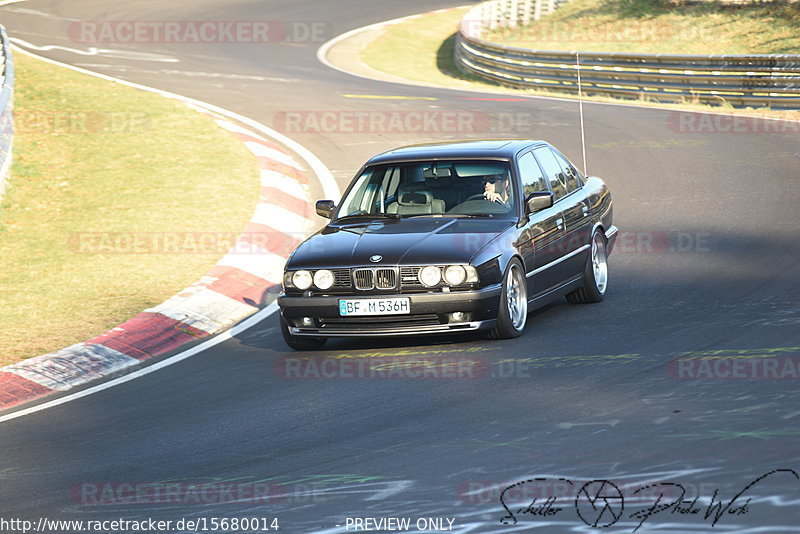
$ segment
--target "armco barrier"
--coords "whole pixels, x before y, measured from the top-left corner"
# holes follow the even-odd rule
[[[717,104],[727,103],[736,107],[766,107],[790,109],[800,109],[800,55],[769,54],[704,56],[692,55],[644,54],[533,50],[496,44],[482,39],[485,30],[497,27],[513,27],[532,19],[529,13],[526,20],[519,8],[520,0],[492,0],[476,6],[462,19],[457,37],[456,62],[462,71],[511,86],[577,93],[578,59],[580,63],[582,88],[585,93],[664,102],[699,102]],[[506,14],[507,18],[498,22],[497,13]],[[493,3],[501,6],[494,9],[485,7]],[[487,13],[493,14],[491,19],[486,19]]]
[[[9,42],[4,28],[0,25],[0,148],[0,198],[1,200],[5,189],[8,172],[10,165],[13,140],[13,97],[14,65]]]

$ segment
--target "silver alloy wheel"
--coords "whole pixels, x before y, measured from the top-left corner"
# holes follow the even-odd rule
[[[515,330],[519,331],[523,329],[526,321],[527,313],[527,300],[525,288],[525,280],[521,268],[517,265],[513,263],[506,284],[506,301],[509,318],[512,325]]]
[[[602,295],[606,292],[608,278],[608,269],[606,251],[605,241],[601,232],[596,232],[592,242],[591,258],[595,284],[598,292]]]

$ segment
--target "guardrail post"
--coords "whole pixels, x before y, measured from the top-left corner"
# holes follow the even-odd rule
[[[519,19],[519,4],[518,0],[510,0],[509,8],[508,23],[508,27],[512,29],[516,29]]]
[[[531,19],[533,8],[533,0],[523,0],[522,9],[522,16],[521,20],[524,25],[528,25]]]

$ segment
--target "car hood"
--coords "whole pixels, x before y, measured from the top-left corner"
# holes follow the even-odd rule
[[[514,225],[513,220],[471,219],[443,218],[419,218],[393,219],[345,224],[332,224],[312,236],[298,247],[287,264],[287,268],[332,268],[365,265],[402,265],[467,263],[482,248],[506,229]],[[370,261],[373,256],[381,256],[380,262]]]

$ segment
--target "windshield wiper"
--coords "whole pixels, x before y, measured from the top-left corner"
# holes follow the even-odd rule
[[[488,213],[467,214],[459,213],[434,213],[430,214],[410,215],[402,217],[406,219],[423,218],[494,218],[496,214]]]
[[[447,213],[442,215],[446,217],[463,218],[494,218],[496,214],[488,213],[476,213],[472,214],[452,213]]]
[[[398,214],[388,213],[353,213],[338,218],[334,220],[334,222],[348,219],[359,218],[369,218],[376,219],[374,218],[387,219],[398,219],[402,217]]]

